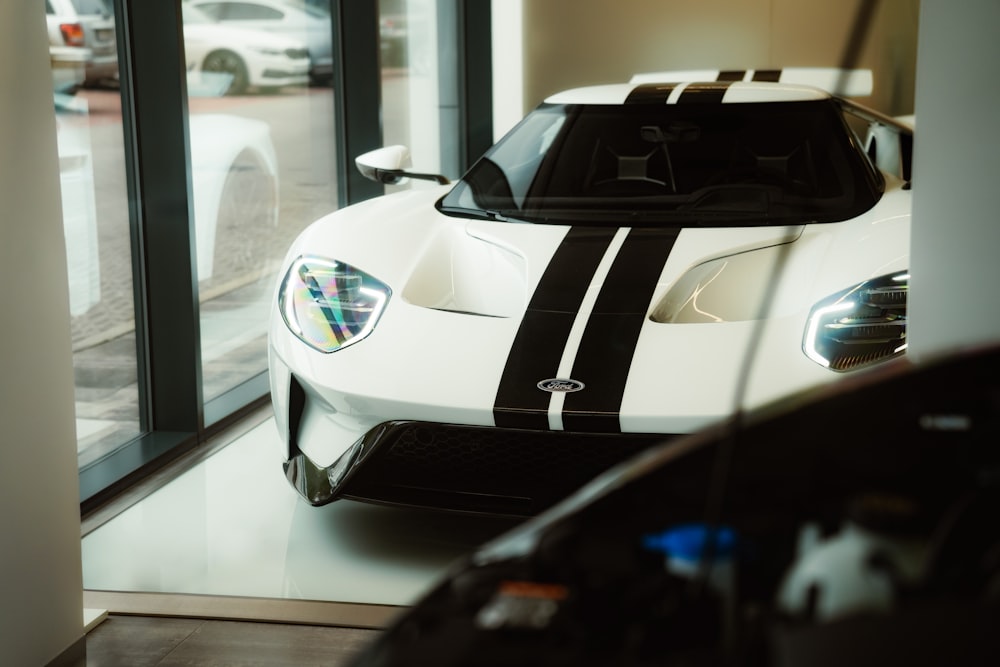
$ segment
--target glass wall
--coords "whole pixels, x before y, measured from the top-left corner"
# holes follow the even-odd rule
[[[415,171],[431,173],[443,173],[451,179],[458,177],[455,148],[460,128],[454,117],[458,81],[455,60],[457,52],[458,4],[447,0],[379,0],[379,39],[384,145],[401,144],[410,147]],[[426,181],[409,180],[395,189],[428,186]]]
[[[85,468],[141,433],[137,373],[132,257],[121,106],[118,88],[118,60],[113,7],[102,0],[45,0],[52,69],[67,257],[75,379],[79,465]]]
[[[188,75],[188,116],[199,301],[202,392],[206,406],[234,388],[258,378],[266,371],[266,324],[278,265],[291,241],[307,224],[337,207],[332,79],[332,19],[329,10],[289,0],[191,0],[183,6],[185,58]],[[206,409],[206,422],[214,421],[221,411]]]
[[[176,455],[197,446],[245,408],[267,398],[266,329],[278,265],[294,237],[311,222],[345,204],[380,194],[384,188],[361,178],[352,165],[355,155],[388,143],[410,143],[418,166],[457,177],[462,160],[454,149],[470,132],[466,123],[454,122],[458,110],[489,102],[480,92],[457,94],[463,8],[476,7],[476,16],[488,16],[490,3],[470,0],[382,0],[381,5],[337,0],[42,0],[48,9],[54,100],[57,115],[73,330],[82,502],[85,509]],[[474,43],[488,44],[489,24],[479,22]],[[477,62],[475,80],[489,82],[489,62]]]

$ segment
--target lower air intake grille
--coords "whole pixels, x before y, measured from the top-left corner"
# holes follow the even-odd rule
[[[532,515],[553,504],[612,466],[653,445],[666,441],[670,436],[637,434],[600,434],[533,431],[406,422],[390,424],[385,434],[368,454],[345,488],[344,495],[392,503],[505,514]]]

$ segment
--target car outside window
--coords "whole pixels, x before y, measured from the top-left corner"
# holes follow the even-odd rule
[[[202,3],[198,5],[198,9],[205,15],[213,20],[217,21],[221,19],[222,12],[224,11],[224,6],[218,3]]]
[[[218,12],[212,14],[223,20],[280,20],[285,16],[282,12],[274,8],[251,3],[218,3],[220,8]]]
[[[72,4],[77,14],[82,15],[97,15],[108,16],[112,14],[112,9],[108,3],[103,0],[72,0]]]

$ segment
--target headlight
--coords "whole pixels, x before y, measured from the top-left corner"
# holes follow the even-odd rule
[[[803,341],[803,350],[810,359],[835,371],[849,371],[898,356],[906,350],[906,321],[908,273],[885,275],[866,281],[818,302],[810,312]]]
[[[352,266],[331,260],[307,257],[300,257],[294,261],[283,279],[278,295],[280,312],[289,330],[305,343],[322,352],[333,352],[360,341],[371,332],[379,318],[391,293],[388,286]]]

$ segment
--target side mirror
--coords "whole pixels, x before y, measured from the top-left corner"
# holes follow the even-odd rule
[[[891,125],[875,122],[870,125],[865,143],[865,150],[871,160],[879,169],[891,173],[905,181],[909,184],[912,178],[913,132],[915,122],[912,116],[896,117],[897,124]]]
[[[410,178],[435,181],[440,184],[448,184],[449,180],[444,176],[436,174],[426,174],[406,171],[411,165],[410,150],[404,145],[393,145],[380,148],[363,154],[355,158],[355,164],[363,176],[371,180],[388,185],[400,184],[405,178]]]

